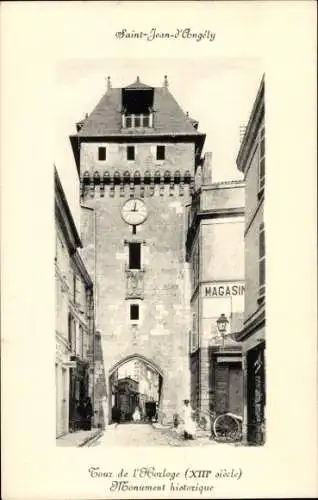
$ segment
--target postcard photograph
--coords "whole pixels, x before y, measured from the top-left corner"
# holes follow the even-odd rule
[[[4,498],[11,500],[30,499],[183,498],[275,498],[313,496],[317,493],[316,287],[314,281],[316,260],[316,41],[314,1],[261,2],[193,1],[175,2],[3,2],[1,6],[1,148],[2,394],[2,437]]]
[[[185,446],[220,446],[224,443],[262,445],[265,440],[265,236],[263,213],[265,185],[265,79],[260,60],[221,59],[211,60],[204,68],[193,60],[160,60],[161,80],[159,67],[150,61],[135,62],[140,74],[132,78],[134,62],[116,61],[64,63],[59,75],[68,81],[69,100],[79,119],[70,124],[69,137],[59,136],[60,143],[71,152],[73,166],[56,162],[54,169],[56,234],[55,276],[56,296],[56,434],[58,446],[156,445]],[[81,112],[90,92],[88,81],[92,81],[93,89],[102,88],[102,94],[89,112]],[[75,84],[81,89],[86,67],[93,67],[79,103],[71,93]],[[62,175],[77,188],[72,200],[68,200],[61,181]],[[185,90],[180,76],[193,67]],[[113,66],[113,76],[103,76],[104,67],[109,73]]]

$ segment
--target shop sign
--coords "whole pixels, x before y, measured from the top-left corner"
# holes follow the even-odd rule
[[[245,286],[240,284],[230,285],[232,284],[228,285],[208,285],[204,286],[203,290],[204,297],[224,297],[231,296],[244,295],[245,290]]]

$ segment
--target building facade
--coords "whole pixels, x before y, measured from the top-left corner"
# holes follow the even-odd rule
[[[159,379],[159,375],[153,370],[143,362],[139,359],[134,359],[121,366],[118,370],[118,378],[122,378],[128,376],[135,380],[139,383],[139,393],[144,396],[145,401],[158,401]]]
[[[186,223],[186,206],[190,204],[195,169],[200,160],[205,135],[198,132],[198,123],[183,112],[169,91],[166,77],[162,87],[153,87],[144,84],[137,78],[136,82],[124,88],[112,88],[109,79],[107,91],[91,114],[77,124],[77,133],[70,138],[81,182],[81,199],[85,207],[81,223],[83,245],[89,249],[85,261],[96,286],[96,321],[101,337],[106,375],[107,395],[112,395],[113,372],[132,358],[141,359],[161,377],[159,409],[165,419],[170,422],[174,413],[181,410],[183,398],[189,397],[188,333],[191,320],[189,270],[185,253]],[[105,419],[111,421],[112,398],[108,396]]]
[[[76,430],[81,426],[77,410],[78,405],[86,397],[91,397],[93,392],[94,362],[93,358],[94,352],[93,342],[94,334],[94,316],[93,285],[80,254],[81,241],[75,225],[56,168],[55,171],[55,220],[56,236],[55,259],[56,315],[56,326],[55,330],[56,348],[55,374],[56,378],[56,436],[58,437],[70,431]]]
[[[131,421],[133,413],[135,409],[139,404],[139,383],[135,380],[130,377],[118,378],[118,389],[119,399],[120,417],[121,421]]]
[[[235,332],[239,331],[243,323],[245,286],[244,277],[244,183],[239,181],[212,183],[212,156],[208,152],[195,172],[195,187],[188,213],[188,227],[186,244],[187,256],[191,269],[191,302],[192,324],[189,333],[189,351],[191,378],[191,402],[193,407],[198,410],[199,415],[209,419],[213,415],[230,411],[239,415],[243,414],[242,395],[243,388],[242,371],[241,345],[235,341]],[[221,336],[216,323],[221,315],[225,316],[227,326],[225,334]]]
[[[245,278],[246,284],[244,325],[237,338],[242,343],[243,355],[244,387],[244,424],[243,429],[244,439],[251,443],[262,444],[265,440],[265,405],[266,401],[265,380],[265,245],[264,210],[265,170],[265,81],[263,76],[237,158],[237,165],[239,170],[244,173],[245,185],[246,214],[245,221]]]

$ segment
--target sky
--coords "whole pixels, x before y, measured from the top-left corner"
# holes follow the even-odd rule
[[[247,123],[264,69],[260,58],[171,58],[158,59],[130,58],[67,59],[57,62],[53,85],[54,93],[55,139],[54,160],[62,177],[63,185],[72,199],[78,195],[78,185],[74,180],[75,166],[68,136],[76,132],[75,123],[91,112],[105,92],[107,75],[111,77],[112,87],[121,87],[130,84],[139,76],[141,81],[155,87],[162,87],[164,75],[168,75],[169,89],[183,110],[199,122],[199,131],[206,134],[206,139],[203,153],[209,151],[213,156],[213,182],[228,180],[241,179],[241,173],[237,170],[235,161],[240,143],[240,126]]]

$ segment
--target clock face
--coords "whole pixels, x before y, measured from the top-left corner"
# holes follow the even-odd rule
[[[127,200],[122,208],[122,217],[127,224],[134,225],[138,225],[143,223],[147,217],[147,210],[146,206],[142,200],[135,198]]]

